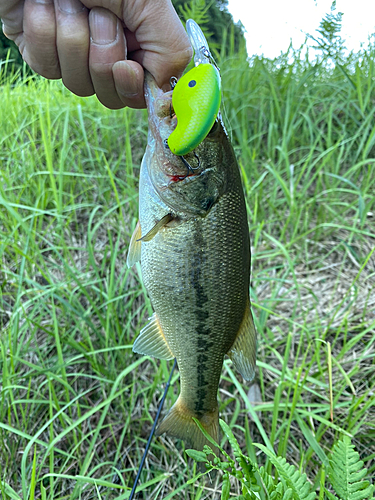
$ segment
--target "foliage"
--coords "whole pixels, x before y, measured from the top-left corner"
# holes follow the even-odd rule
[[[341,33],[343,13],[339,12],[335,13],[336,9],[336,0],[333,0],[330,11],[322,20],[317,31],[320,36],[318,38],[308,35],[318,44],[314,48],[321,50],[326,57],[331,57],[334,61],[339,63],[343,61],[343,53],[345,49],[344,42],[341,37],[340,31]]]
[[[224,421],[220,419],[220,425],[228,440],[234,456],[234,460],[222,447],[219,448],[226,460],[220,460],[217,456],[212,460],[212,449],[206,446],[202,453],[195,450],[186,450],[187,455],[196,461],[206,463],[207,474],[213,470],[222,471],[221,499],[226,500],[230,499],[231,485],[230,477],[242,484],[242,500],[259,500],[259,494],[262,490],[266,496],[272,500],[313,500],[317,497],[305,473],[301,473],[295,466],[288,463],[284,457],[276,456],[274,451],[263,445],[254,443],[254,446],[262,450],[274,467],[276,474],[272,475],[268,473],[265,467],[260,467],[248,457],[242,453],[238,442],[230,428]],[[320,484],[330,500],[337,498],[344,500],[365,500],[371,498],[375,487],[365,479],[367,471],[350,441],[349,437],[345,436],[334,445],[330,463],[328,476],[332,487],[338,496],[336,497],[325,488],[324,482]],[[201,425],[196,421],[202,432],[207,435]],[[211,440],[214,446],[218,448],[218,444]]]
[[[258,57],[248,60],[244,45],[235,50],[234,36],[229,32],[215,54],[222,73],[224,98],[222,112],[236,152],[244,186],[252,244],[252,304],[259,340],[256,383],[261,396],[251,404],[249,386],[238,378],[229,359],[225,361],[218,394],[220,415],[238,441],[239,451],[225,433],[219,445],[227,453],[221,461],[231,463],[222,488],[221,472],[207,484],[180,452],[184,445],[164,437],[153,440],[137,492],[137,498],[207,500],[229,491],[231,499],[254,492],[266,500],[265,488],[273,499],[320,490],[320,500],[331,495],[341,496],[329,471],[336,443],[349,435],[368,476],[356,479],[356,469],[346,467],[350,484],[371,479],[375,472],[374,422],[375,418],[375,241],[374,220],[375,206],[374,49],[348,56],[342,64],[347,74],[321,61],[312,63],[293,50],[274,60]],[[93,97],[84,99],[71,94],[58,82],[49,82],[37,76],[16,80],[5,77],[0,88],[0,411],[0,498],[11,499],[121,500],[128,497],[172,363],[136,356],[130,347],[152,311],[137,268],[129,270],[125,265],[127,247],[137,220],[139,167],[147,140],[147,119],[144,110],[107,110]],[[164,410],[174,403],[179,392],[178,373],[174,374]],[[304,473],[312,488],[304,492]],[[295,492],[290,482],[294,476],[298,484]],[[252,443],[264,443],[267,453]]]
[[[0,65],[5,63],[5,61],[8,61],[17,68],[22,67],[23,63],[22,57],[19,52],[14,42],[5,37],[5,36],[0,28]]]
[[[334,447],[328,471],[328,475],[334,490],[340,499],[345,500],[364,500],[371,497],[375,488],[368,480],[364,480],[367,474],[367,469],[363,467],[363,463],[351,442],[349,437],[344,436],[343,439],[337,442]],[[330,500],[332,500],[336,497],[327,491],[327,494]]]
[[[242,23],[234,23],[231,15],[227,9],[227,0],[212,0],[208,1],[202,0],[172,0],[173,5],[183,21],[192,18],[200,25],[209,41],[210,49],[217,49],[222,46],[226,39],[226,34],[229,30],[233,32],[233,41],[235,49],[238,50],[241,44],[245,43]]]

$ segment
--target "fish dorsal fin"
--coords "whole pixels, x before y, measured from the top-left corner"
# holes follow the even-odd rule
[[[141,229],[140,222],[138,221],[134,231],[131,238],[127,258],[127,265],[130,269],[134,264],[140,260],[141,256],[141,242],[139,241],[141,238]]]
[[[153,226],[151,230],[146,233],[146,235],[140,238],[140,241],[145,242],[147,242],[153,239],[155,235],[159,232],[159,230],[173,220],[173,216],[169,213],[170,214],[167,214],[163,217]]]
[[[255,371],[256,357],[256,332],[249,303],[246,309],[244,317],[234,342],[227,354],[230,358],[237,369],[245,380],[249,381],[253,379]]]
[[[140,354],[151,356],[161,359],[169,360],[175,357],[169,347],[155,312],[145,327],[141,330],[140,334],[133,345],[133,351]]]

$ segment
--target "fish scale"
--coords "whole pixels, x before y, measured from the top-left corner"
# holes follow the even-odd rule
[[[217,128],[194,150],[201,162],[193,177],[175,181],[174,168],[180,175],[181,161],[166,148],[163,142],[175,125],[172,119],[160,111],[163,107],[160,102],[172,97],[158,89],[151,75],[146,75],[146,99],[149,116],[149,139],[140,174],[140,220],[132,240],[128,258],[129,266],[140,258],[143,280],[155,313],[134,344],[133,351],[166,359],[176,357],[180,373],[180,396],[157,430],[158,435],[164,433],[187,440],[194,448],[201,449],[208,443],[191,418],[197,417],[214,439],[218,439],[218,412],[217,393],[224,357],[227,353],[243,376],[249,380],[253,377],[255,365],[256,335],[251,315],[249,295],[250,265],[250,244],[245,202],[236,158],[224,128],[219,121]],[[205,201],[208,197],[214,201],[209,209]]]

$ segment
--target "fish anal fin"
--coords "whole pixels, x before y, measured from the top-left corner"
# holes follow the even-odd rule
[[[142,235],[141,230],[140,222],[138,221],[134,231],[131,238],[127,258],[127,265],[130,269],[134,264],[140,260],[141,256],[141,244],[140,240]]]
[[[151,356],[161,359],[169,360],[175,358],[166,340],[158,319],[158,318],[155,312],[149,321],[141,331],[133,345],[133,351],[140,354]]]
[[[153,226],[151,230],[147,232],[144,236],[140,238],[140,241],[145,242],[147,242],[153,239],[154,237],[160,230],[162,228],[172,221],[173,220],[173,216],[169,213],[164,216]]]
[[[250,381],[253,379],[255,373],[256,357],[256,332],[249,303],[245,311],[244,317],[234,342],[227,354],[230,358],[237,369],[245,380]]]
[[[212,412],[207,412],[201,416],[199,416],[187,408],[180,395],[176,402],[172,407],[159,425],[156,430],[156,437],[165,433],[169,436],[184,440],[188,445],[197,450],[202,451],[204,446],[207,445],[213,450],[215,454],[219,454],[217,448],[210,442],[207,439],[194,421],[193,417],[197,419],[210,436],[218,443],[219,437],[219,414],[217,406]]]

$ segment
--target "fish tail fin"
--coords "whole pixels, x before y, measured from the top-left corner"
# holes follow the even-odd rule
[[[213,411],[200,416],[186,407],[180,396],[168,413],[159,425],[156,431],[157,436],[167,433],[169,436],[184,440],[188,445],[197,450],[202,451],[204,446],[207,445],[213,450],[215,454],[218,454],[218,448],[211,444],[194,421],[193,417],[197,419],[210,436],[217,442],[219,438],[219,418],[218,405]]]

